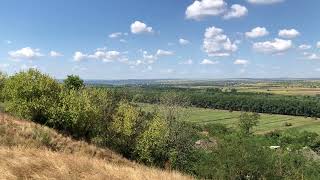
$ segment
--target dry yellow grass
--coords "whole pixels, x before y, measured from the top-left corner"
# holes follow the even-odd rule
[[[62,135],[51,129],[28,121],[20,120],[6,114],[1,113],[0,116],[0,179],[90,179],[155,179],[161,179],[165,180],[170,179],[193,179],[176,172],[163,171],[158,169],[148,167],[129,161],[110,150],[99,148],[82,141],[76,141],[68,137]]]
[[[6,179],[79,179],[131,179],[135,180],[148,179],[191,179],[178,173],[172,172],[166,172],[137,165],[133,167],[111,163],[101,159],[70,154],[56,153],[51,151],[34,149],[14,148],[0,148],[0,177]]]

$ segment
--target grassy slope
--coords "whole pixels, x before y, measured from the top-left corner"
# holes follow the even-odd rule
[[[255,133],[264,133],[269,132],[276,129],[280,130],[284,130],[292,128],[295,128],[299,130],[305,130],[320,133],[320,120],[314,120],[316,119],[295,116],[279,115],[261,114],[261,119],[259,125],[255,129]],[[218,110],[199,108],[190,108],[186,109],[180,109],[185,115],[186,121],[202,124],[207,123],[218,123],[225,124],[230,127],[236,126],[241,112],[231,112],[222,110]],[[153,105],[141,104],[144,109],[149,110],[151,109]],[[284,125],[285,122],[292,123],[292,126],[288,127]]]
[[[26,121],[17,119],[0,112],[0,179],[90,179],[192,179],[175,172],[168,172],[146,167],[132,162],[125,159],[110,150],[99,148],[82,141],[76,141],[62,135],[51,129]]]

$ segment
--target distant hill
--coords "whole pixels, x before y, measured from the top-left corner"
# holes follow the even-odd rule
[[[94,146],[82,141],[77,141],[60,134],[54,130],[25,120],[17,119],[4,113],[0,113],[0,179],[120,179],[178,179],[191,179],[190,177],[182,175],[176,172],[171,172],[150,168],[130,161],[122,157],[116,153],[108,149],[104,149]]]

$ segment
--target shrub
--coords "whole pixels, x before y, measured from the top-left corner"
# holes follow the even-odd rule
[[[84,82],[79,76],[75,75],[68,75],[66,79],[64,80],[64,84],[65,88],[74,90],[78,90],[84,87]]]
[[[99,108],[99,104],[96,104],[92,99],[92,91],[85,89],[79,91],[75,90],[62,91],[59,96],[60,101],[52,107],[50,113],[51,117],[49,121],[50,125],[58,129],[63,130],[71,134],[76,137],[90,138],[95,135],[94,129],[95,131],[95,126],[99,126],[102,125],[98,123],[101,118],[102,120],[103,113],[101,108]]]
[[[139,160],[147,164],[154,164],[159,166],[163,166],[166,161],[168,160],[168,156],[166,147],[167,143],[167,140],[169,137],[168,125],[165,120],[164,120],[159,116],[155,116],[148,126],[145,132],[142,133],[138,140],[136,147],[136,151]]]
[[[20,72],[8,78],[5,83],[3,90],[3,94],[5,98],[6,110],[20,117],[33,120],[40,123],[44,123],[48,120],[49,116],[48,110],[58,101],[59,97],[59,93],[61,92],[61,88],[57,81],[46,75],[37,70],[31,69],[24,72]]]

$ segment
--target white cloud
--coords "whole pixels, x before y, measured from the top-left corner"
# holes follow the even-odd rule
[[[259,52],[266,53],[279,53],[284,52],[290,49],[293,45],[291,40],[285,40],[276,38],[276,39],[273,40],[275,41],[271,41],[259,42],[253,44],[253,49]]]
[[[320,49],[320,41],[316,43],[318,44],[316,45],[318,49],[319,47]]]
[[[245,66],[249,64],[249,61],[247,60],[242,59],[238,59],[234,61],[234,64],[237,65],[244,65]]]
[[[206,31],[204,35],[203,46],[203,50],[210,56],[230,56],[230,54],[238,49],[237,44],[237,42],[233,42],[229,39],[227,35],[223,34],[223,30],[219,28],[217,28],[213,26],[206,29]]]
[[[294,38],[300,35],[300,32],[294,29],[282,29],[284,30],[280,30],[278,34],[280,37],[285,38],[290,38],[288,39]]]
[[[121,54],[120,52],[116,51],[104,51],[99,50],[98,52],[97,50],[94,54],[87,56],[90,58],[103,61],[104,62],[109,62],[117,60],[120,60]]]
[[[225,19],[238,18],[244,16],[248,14],[248,9],[244,6],[237,4],[233,4],[235,5],[232,5],[229,11],[223,16]]]
[[[247,32],[245,33],[246,37],[251,38],[256,38],[265,36],[269,35],[269,33],[265,27],[257,27],[253,29],[249,32]]]
[[[264,5],[278,3],[285,1],[283,0],[246,0],[250,3],[255,4],[260,4]]]
[[[50,51],[49,55],[52,57],[59,57],[63,56],[63,54],[56,51]]]
[[[88,55],[86,54],[81,53],[83,52],[78,51],[74,53],[73,60],[76,61],[82,61],[88,58]]]
[[[181,38],[180,37],[179,42],[181,45],[186,45],[190,43],[188,40]]]
[[[310,60],[320,60],[320,56],[314,53],[308,54],[310,53],[306,53],[305,56],[306,56],[305,59]]]
[[[212,65],[220,63],[217,61],[214,61],[207,59],[205,59],[199,64],[204,65]]]
[[[160,57],[161,56],[169,56],[174,54],[174,52],[170,51],[169,51],[158,49],[156,55],[156,56]]]
[[[118,40],[122,43],[127,43],[127,40],[123,39]]]
[[[299,46],[299,49],[302,50],[307,50],[312,48],[312,46],[307,44],[303,44]]]
[[[131,24],[131,32],[134,34],[151,33],[153,33],[153,28],[148,26],[144,23],[139,21],[135,21],[135,22]]]
[[[200,20],[207,16],[217,16],[222,14],[226,11],[227,7],[227,3],[222,0],[197,0],[187,7],[185,14],[186,14],[186,18],[189,19]]]
[[[192,65],[193,63],[194,62],[190,59],[189,59],[186,61],[181,62],[178,64],[185,65]]]
[[[35,59],[43,56],[45,55],[41,54],[39,49],[33,49],[29,47],[26,47],[19,50],[13,51],[8,52],[9,56],[14,59]]]
[[[74,53],[73,60],[75,61],[79,61],[90,60],[99,60],[105,62],[111,62],[117,60],[121,61],[119,62],[124,62],[128,60],[127,58],[122,56],[122,53],[121,53],[117,51],[113,51],[115,50],[108,51],[104,48],[99,48],[92,54],[85,54],[79,51]]]
[[[111,33],[109,36],[109,38],[117,38],[121,36],[123,34],[120,32],[114,32],[116,33]]]
[[[185,15],[187,19],[200,20],[206,18],[204,17],[213,16],[223,16],[224,19],[238,18],[244,16],[248,14],[248,9],[242,5],[236,4],[232,5],[229,10],[227,4],[224,0],[197,0],[192,3],[192,4],[188,6],[185,12]]]

